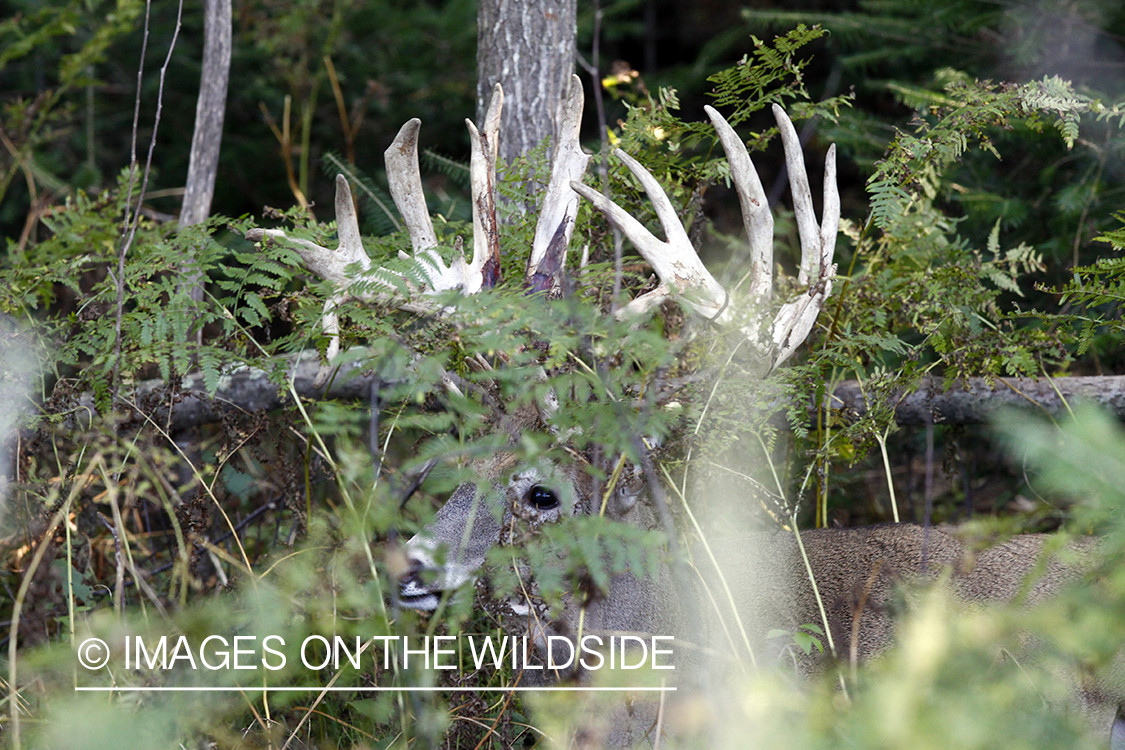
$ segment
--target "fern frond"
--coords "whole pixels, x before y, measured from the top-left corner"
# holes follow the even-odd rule
[[[450,178],[457,186],[465,190],[470,190],[471,184],[469,165],[429,150],[421,152],[420,161],[424,168],[439,172]]]
[[[348,164],[336,152],[328,151],[324,155],[322,164],[327,175],[343,174],[353,189],[366,198],[369,202],[361,202],[360,209],[376,234],[383,235],[402,230],[402,226],[395,211],[390,207],[393,202],[388,193],[375,184],[369,176]]]

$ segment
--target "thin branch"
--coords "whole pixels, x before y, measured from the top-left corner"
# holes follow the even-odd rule
[[[579,55],[579,64],[590,75],[594,94],[601,147],[600,153],[601,158],[596,165],[601,184],[601,192],[608,199],[612,198],[608,176],[608,160],[610,149],[606,119],[603,90],[600,73],[600,34],[604,11],[600,6],[600,0],[594,0],[594,24],[591,54],[591,59],[588,63]],[[618,301],[622,290],[623,278],[623,234],[615,222],[609,222],[614,244],[614,283],[611,298],[610,315],[617,315]]]
[[[135,237],[151,167],[161,115],[165,77],[175,48],[181,26],[183,0],[178,1],[176,20],[170,45],[164,63],[160,69],[156,111],[154,116],[153,127],[139,194],[132,219],[127,225],[127,235],[118,256],[116,283],[117,290],[114,352],[112,374],[112,394],[116,396],[121,363],[122,328],[124,300],[125,259]],[[147,0],[142,52],[138,73],[138,84],[132,138],[133,157],[131,165],[129,196],[131,197],[136,160],[136,144],[145,50],[147,46],[149,13],[152,0]]]

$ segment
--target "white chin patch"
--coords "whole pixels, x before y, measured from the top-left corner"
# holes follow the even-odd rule
[[[400,585],[396,598],[399,604],[406,608],[424,611],[432,611],[437,608],[440,597],[440,591],[436,591],[415,581],[411,581]]]
[[[471,579],[470,573],[464,568],[460,566],[451,566],[442,573],[438,582],[428,585],[415,580],[400,584],[396,599],[400,606],[411,609],[423,611],[432,611],[436,609],[444,592],[454,590]]]
[[[436,609],[440,598],[437,594],[430,592],[411,594],[404,591],[399,593],[397,600],[400,606],[405,608],[423,611],[432,611]]]

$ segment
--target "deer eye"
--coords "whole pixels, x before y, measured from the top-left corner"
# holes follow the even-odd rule
[[[527,496],[527,501],[535,508],[541,510],[547,510],[555,508],[559,505],[559,499],[556,493],[552,490],[541,485],[534,485],[529,490]]]

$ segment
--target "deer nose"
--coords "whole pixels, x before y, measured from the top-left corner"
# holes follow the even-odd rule
[[[424,589],[421,574],[425,567],[422,561],[415,558],[408,558],[406,570],[399,576],[398,581],[400,590],[411,589],[415,588],[420,589]]]
[[[433,588],[426,585],[422,578],[422,572],[427,569],[423,562],[416,559],[410,559],[405,573],[398,578],[398,593],[397,600],[400,605],[407,608],[426,611],[433,611],[437,606],[440,597]]]

